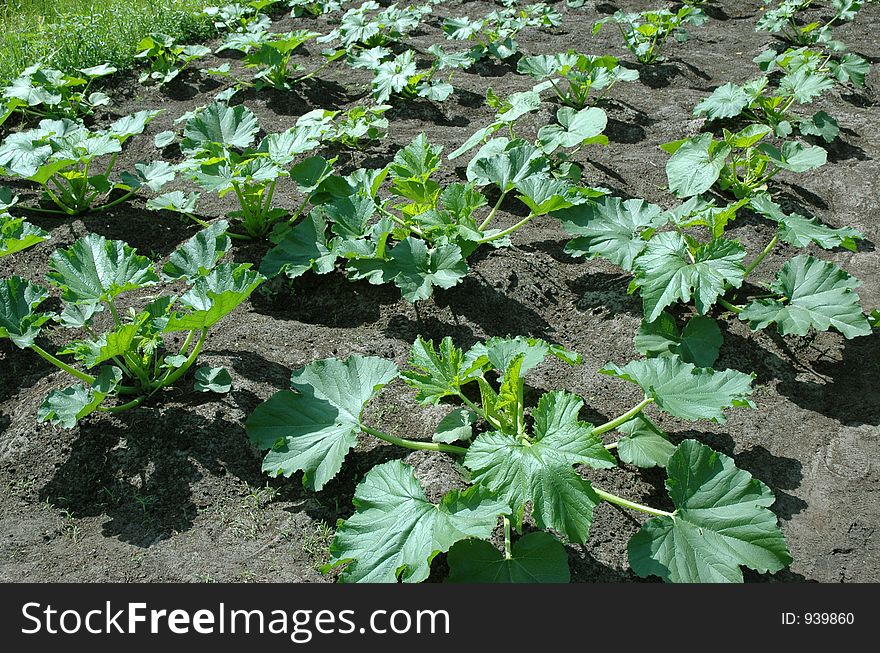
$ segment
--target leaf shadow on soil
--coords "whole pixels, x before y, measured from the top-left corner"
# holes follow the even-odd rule
[[[58,369],[30,351],[20,349],[4,338],[0,343],[0,403],[4,402],[19,392],[32,387],[42,379]]]
[[[880,424],[880,392],[872,391],[880,374],[880,332],[846,341],[837,336],[829,351],[831,358],[824,352],[815,361],[805,361],[792,348],[788,340],[774,331],[765,331],[765,336],[770,338],[779,350],[787,354],[784,359],[761,344],[758,337],[744,338],[731,332],[724,322],[719,322],[724,338],[718,369],[728,366],[746,373],[754,372],[758,383],[778,382],[775,390],[800,407],[832,418],[844,425]],[[798,375],[810,374],[815,381],[798,380]]]
[[[209,76],[203,76],[197,69],[186,69],[165,87],[164,92],[170,99],[177,101],[186,101],[191,100],[202,94],[211,94],[224,85],[216,78]]]
[[[39,498],[79,518],[105,516],[109,518],[103,525],[103,534],[143,548],[192,527],[200,508],[196,505],[193,487],[206,473],[220,477],[229,474],[252,486],[262,486],[265,482],[258,459],[252,454],[242,427],[224,418],[224,409],[218,408],[213,418],[205,418],[184,407],[150,410],[143,407],[121,417],[122,425],[108,429],[105,420],[84,421],[63,462],[57,466],[51,478],[39,491]]]
[[[670,86],[675,78],[683,75],[681,69],[673,62],[655,63],[650,64],[632,63],[627,64],[639,71],[639,81],[652,90],[657,90]]]
[[[470,125],[470,121],[464,116],[448,116],[431,101],[422,98],[397,104],[386,113],[389,120],[419,120],[436,126],[457,127],[465,127]]]
[[[611,319],[620,314],[626,314],[641,318],[643,314],[642,302],[634,295],[626,294],[632,276],[622,273],[589,272],[571,281],[566,282],[569,288],[576,296],[574,303],[576,309],[581,312],[589,312],[607,319]]]

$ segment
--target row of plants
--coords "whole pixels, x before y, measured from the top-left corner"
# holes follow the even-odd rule
[[[381,7],[372,1],[345,12],[333,33],[272,33],[267,1],[211,9],[216,26],[229,34],[221,48],[239,48],[258,70],[258,86],[289,86],[293,50],[310,39],[340,45],[322,57],[377,71],[372,86],[377,104],[343,112],[318,109],[299,117],[292,128],[257,139],[259,124],[247,106],[233,105],[234,87],[155,137],[156,148],[181,154],[177,163],[158,160],[112,175],[125,141],[139,135],[158,112],[146,110],[118,119],[106,129],[85,127],[81,115],[107,103],[88,81],[113,72],[104,67],[68,82],[48,72],[61,98],[16,107],[43,118],[37,126],[12,133],[0,147],[2,172],[38,186],[52,207],[27,208],[67,216],[108,209],[146,189],[149,209],[176,212],[204,227],[161,266],[121,242],[91,234],[50,255],[48,281],[62,302],[59,312],[44,311],[49,289],[16,276],[0,283],[0,337],[33,352],[76,379],[76,385],[49,393],[38,418],[68,428],[94,411],[116,412],[134,407],[181,380],[196,363],[210,330],[268,278],[345,270],[350,280],[395,284],[411,303],[459,283],[468,273],[467,259],[482,246],[509,247],[511,236],[534,219],[558,220],[574,238],[566,247],[573,256],[604,257],[633,275],[630,290],[642,296],[645,317],[634,343],[644,358],[598,371],[639,387],[643,396],[631,409],[601,425],[579,420],[585,400],[563,389],[551,389],[528,407],[525,376],[549,357],[580,365],[579,354],[532,337],[493,338],[464,352],[448,337],[439,344],[417,338],[405,370],[379,357],[318,360],[291,374],[291,390],[277,393],[257,408],[245,423],[251,441],[266,452],[262,469],[271,476],[302,474],[305,487],[318,492],[337,475],[361,436],[458,457],[463,488],[430,503],[410,467],[396,460],[371,469],[355,493],[355,514],[338,526],[326,572],[343,565],[340,581],[422,582],[438,552],[447,554],[450,582],[561,582],[570,579],[565,544],[586,544],[595,507],[603,501],[650,516],[627,546],[634,572],[674,582],[742,582],[742,567],[772,574],[792,561],[772,511],[773,492],[724,455],[692,439],[674,444],[646,411],[657,410],[677,420],[723,422],[726,408],[750,408],[753,374],[713,369],[724,341],[715,319],[729,311],[759,330],[774,324],[783,336],[835,329],[848,338],[869,334],[880,314],[865,315],[854,291],[859,282],[836,265],[805,253],[789,259],[769,285],[749,278],[781,241],[798,248],[855,249],[863,234],[784,210],[773,198],[778,173],[805,173],[826,163],[826,151],[802,139],[835,140],[840,125],[824,111],[805,117],[803,107],[840,84],[863,85],[869,64],[829,36],[836,21],[852,19],[862,3],[833,3],[838,17],[815,31],[828,35],[754,60],[765,75],[743,86],[724,84],[693,110],[708,119],[705,134],[665,145],[669,191],[681,202],[670,209],[584,185],[578,151],[607,143],[602,100],[618,81],[635,82],[639,74],[612,57],[575,52],[518,57],[516,70],[535,79],[534,88],[502,98],[486,93],[495,117],[446,157],[451,161],[474,150],[462,182],[442,183],[442,150],[421,133],[386,166],[341,174],[319,148],[359,147],[383,136],[391,96],[443,101],[454,88],[436,73],[467,67],[487,56],[505,60],[519,53],[515,37],[523,28],[559,25],[561,14],[546,5],[506,6],[479,20],[448,18],[442,24],[447,39],[470,42],[470,50],[455,54],[432,45],[433,65],[420,74],[410,50],[394,51],[432,7]],[[453,404],[429,442],[386,433],[364,420],[364,406],[397,378],[415,389],[417,404]],[[617,14],[597,23],[617,23],[631,52],[645,65],[658,61],[668,37],[684,38],[684,26],[706,20],[697,2],[675,11]],[[666,468],[669,503],[651,507],[608,492],[584,477],[580,468],[613,469],[623,465]],[[153,65],[142,81],[166,83],[203,50],[153,38],[143,44]],[[48,234],[10,213],[18,198],[0,191],[0,257],[44,241]],[[199,193],[159,192],[180,174],[205,192],[235,196],[239,209],[211,225],[198,216]],[[776,235],[752,256],[728,229],[740,211],[751,211],[776,226]],[[273,245],[258,267],[220,262],[235,239],[268,238]],[[223,369],[200,367],[194,376],[196,391],[228,391],[232,377]],[[549,99],[558,104],[554,120],[526,139],[519,122]],[[42,329],[51,322],[76,334],[53,354],[36,343]],[[341,11],[342,3],[294,2],[293,14],[315,16]],[[299,205],[275,206],[277,184],[295,183]],[[496,226],[514,198],[522,208],[516,223]],[[66,115],[46,118],[39,107],[60,107]],[[46,71],[36,66],[25,88]],[[501,551],[490,541],[501,531]]]

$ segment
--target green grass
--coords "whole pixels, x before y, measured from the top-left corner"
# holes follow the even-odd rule
[[[104,63],[110,63],[121,69],[131,67],[138,42],[151,32],[164,32],[182,41],[201,40],[214,32],[210,22],[200,15],[203,8],[216,3],[211,0],[5,0],[0,0],[0,83],[6,83],[18,76],[23,69],[38,61],[67,72]]]

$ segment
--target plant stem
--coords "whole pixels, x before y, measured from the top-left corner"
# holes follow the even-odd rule
[[[751,273],[772,250],[778,242],[779,238],[777,233],[771,240],[761,253],[753,260],[745,270],[744,277],[748,277]]]
[[[499,431],[502,430],[500,425],[494,419],[487,415],[482,408],[471,401],[459,390],[458,392],[458,396],[467,406]]]
[[[467,453],[467,449],[462,447],[440,443],[416,441],[400,438],[372,428],[361,423],[360,427],[363,432],[395,445],[415,450],[419,450],[438,451],[463,455]]]
[[[92,212],[99,212],[104,211],[126,201],[134,195],[136,191],[132,190],[115,200],[101,206],[91,209]]]
[[[718,303],[729,310],[737,314],[741,313],[743,309],[731,303],[724,299],[719,297],[717,300]]]
[[[655,516],[663,516],[672,517],[673,513],[657,509],[641,504],[636,503],[610,493],[604,491],[594,486],[593,489],[600,498],[613,504],[630,509]]]
[[[503,191],[500,196],[498,200],[481,224],[479,225],[478,230],[481,232],[488,226],[497,210],[500,206],[509,191]]]
[[[507,236],[513,233],[522,227],[534,218],[536,214],[530,213],[528,216],[514,225],[500,232],[476,241],[477,244],[484,244]]]
[[[91,386],[96,381],[94,377],[72,367],[44,350],[36,344],[31,344],[30,348],[41,357],[55,366],[73,376],[83,381]]]
[[[593,435],[597,436],[616,428],[636,417],[646,406],[655,400],[651,397],[645,397],[641,402],[630,410],[616,418],[608,422],[593,429]]]
[[[388,217],[393,221],[403,227],[409,230],[413,233],[421,238],[424,238],[424,233],[416,226],[408,224],[403,220],[388,211],[383,207],[377,204],[377,207],[380,212]]]
[[[505,516],[503,519],[505,540],[504,539],[505,549],[505,559],[512,559],[511,534],[511,526],[509,518]]]
[[[199,354],[204,344],[207,333],[207,328],[202,328],[199,338],[189,356],[182,366],[170,373],[156,384],[155,388],[167,387],[171,385],[184,375],[195,361]]]

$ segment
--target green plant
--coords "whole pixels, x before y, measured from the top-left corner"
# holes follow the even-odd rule
[[[142,72],[139,77],[139,83],[155,82],[160,86],[167,84],[177,77],[188,64],[211,53],[211,49],[201,45],[188,45],[178,44],[172,36],[160,33],[152,33],[139,42],[135,58],[146,61],[150,65],[150,70]]]
[[[571,50],[567,52],[551,55],[540,55],[521,58],[517,65],[518,73],[527,74],[538,81],[549,80],[560,102],[575,109],[581,109],[602,99],[618,81],[636,81],[639,77],[638,71],[621,67],[616,57],[584,55]],[[599,96],[591,99],[589,95],[593,90],[602,92]]]
[[[16,276],[0,281],[0,337],[10,339],[18,348],[30,350],[80,382],[67,388],[51,391],[39,410],[39,419],[70,428],[92,411],[117,412],[132,408],[180,380],[199,358],[209,330],[247,298],[264,279],[245,264],[217,263],[229,247],[224,220],[197,234],[175,251],[159,273],[152,262],[121,241],[110,241],[96,234],[85,235],[68,248],[56,250],[50,257],[48,280],[60,293],[64,308],[57,314],[38,311],[49,294],[46,288]],[[88,338],[70,342],[53,355],[35,343],[43,326],[51,320],[68,329],[84,330]],[[185,334],[179,349],[171,350],[165,341],[168,334]],[[131,303],[126,311],[117,307],[118,297],[129,294]],[[59,359],[70,354],[84,370]],[[163,283],[162,290],[147,295],[141,291]],[[109,308],[111,323],[98,317]],[[116,397],[124,398],[123,403],[112,403]],[[186,290],[178,295],[181,282]]]
[[[540,340],[520,337],[511,339],[494,338],[465,352],[446,337],[438,347],[420,338],[413,344],[408,370],[400,372],[395,364],[382,358],[355,356],[317,361],[291,374],[291,391],[278,392],[254,411],[245,425],[252,442],[267,450],[262,469],[272,476],[303,472],[303,485],[318,492],[341,471],[346,455],[365,435],[405,449],[435,451],[461,457],[471,488],[449,492],[437,505],[427,500],[411,468],[397,460],[372,468],[354,494],[355,515],[339,523],[325,571],[344,565],[341,582],[420,582],[429,576],[431,560],[440,552],[449,552],[450,580],[475,582],[568,581],[569,573],[563,542],[582,544],[588,540],[595,507],[604,501],[652,516],[628,544],[629,563],[640,576],[655,575],[672,582],[742,582],[741,566],[773,573],[792,561],[770,506],[775,498],[766,486],[735,466],[733,460],[692,439],[675,446],[644,412],[650,405],[682,420],[724,421],[724,408],[750,405],[751,376],[737,371],[701,369],[672,356],[630,362],[624,367],[608,364],[600,372],[639,386],[645,394],[630,410],[597,427],[578,418],[585,401],[562,389],[545,392],[529,412],[525,400],[525,376],[549,355],[574,365],[581,362],[578,354]],[[404,439],[364,422],[363,406],[399,376],[418,391],[417,402],[432,405],[448,398],[460,403],[438,425],[431,441]],[[600,489],[574,467],[613,469],[619,460],[636,465],[665,467],[673,512],[643,505]],[[505,540],[503,553],[487,542],[501,517]],[[521,535],[527,510],[540,532]],[[618,436],[606,445],[601,436],[614,430]],[[512,542],[514,528],[521,536]]]
[[[0,166],[6,174],[37,184],[42,190],[44,199],[52,202],[56,208],[29,207],[29,210],[72,216],[90,212],[102,211],[128,200],[143,186],[155,192],[175,177],[174,169],[166,162],[136,163],[134,172],[121,172],[118,181],[113,181],[111,175],[124,143],[131,137],[142,133],[145,127],[160,111],[144,110],[118,119],[106,130],[90,130],[81,123],[66,119],[41,121],[39,127],[10,135],[0,147]],[[123,193],[111,200],[111,194],[117,190]],[[110,156],[109,162],[102,162],[104,156]]]
[[[800,173],[815,169],[825,164],[827,159],[827,150],[794,140],[783,141],[777,146],[765,140],[772,132],[771,127],[760,124],[752,124],[735,133],[724,130],[722,139],[717,139],[707,132],[694,137],[661,145],[661,149],[672,155],[667,163],[666,170],[670,190],[679,197],[690,197],[709,190],[717,182],[721,191],[730,191],[738,198],[749,197],[767,189],[767,184],[781,171]]]
[[[310,270],[325,274],[333,270],[338,257],[344,259],[350,280],[366,280],[373,284],[395,283],[410,303],[429,298],[435,287],[449,288],[459,283],[468,272],[466,258],[483,245],[506,246],[510,236],[535,218],[603,194],[593,189],[573,186],[570,178],[554,168],[555,150],[600,140],[606,117],[603,111],[592,107],[576,114],[571,108],[561,108],[562,124],[543,127],[535,145],[521,139],[496,138],[485,145],[468,165],[466,184],[457,182],[442,187],[433,177],[440,169],[442,147],[431,145],[423,133],[397,153],[391,165],[379,170],[360,170],[345,178],[348,190],[315,207],[307,218],[286,232],[264,259],[260,271],[270,278],[282,273],[293,279]],[[527,215],[506,228],[491,228],[504,199],[512,194],[529,210]],[[494,187],[499,195],[491,209],[480,187]],[[391,181],[387,198],[380,197],[380,189],[386,177]]]
[[[445,101],[454,90],[451,81],[455,69],[468,69],[473,63],[473,59],[466,53],[447,53],[438,45],[434,44],[427,51],[435,57],[428,69],[418,70],[413,51],[407,50],[396,56],[388,48],[376,47],[366,50],[350,58],[350,62],[353,67],[376,71],[372,83],[373,95],[377,102],[383,103],[388,101],[392,94],[408,99],[423,97],[435,101]],[[438,72],[448,69],[454,71],[444,80],[435,78]]]
[[[781,54],[769,49],[754,59],[765,73],[785,72],[778,83],[771,86],[770,77],[764,76],[740,85],[727,83],[719,87],[695,107],[694,115],[704,115],[711,120],[735,118],[742,115],[751,121],[772,128],[774,135],[784,138],[790,135],[796,127],[802,135],[818,136],[827,142],[833,141],[839,133],[839,126],[836,120],[826,112],[820,111],[806,119],[793,112],[794,105],[809,104],[834,87],[836,82],[863,86],[869,67],[869,63],[857,55],[847,54],[836,60],[815,50],[800,48],[787,50]]]
[[[756,26],[756,31],[766,31],[780,35],[794,45],[820,45],[836,51],[842,51],[847,48],[844,44],[833,39],[833,25],[840,21],[852,21],[860,11],[863,3],[861,0],[832,0],[831,5],[834,12],[828,22],[814,21],[801,25],[799,19],[806,10],[810,9],[813,4],[813,0],[782,0],[774,7],[768,8],[758,20]]]
[[[697,26],[702,25],[707,19],[706,14],[698,7],[685,5],[675,12],[663,9],[638,13],[630,13],[621,11],[595,22],[593,26],[593,33],[597,34],[606,23],[614,23],[618,27],[626,46],[641,63],[650,64],[662,60],[661,52],[671,35],[679,42],[684,42],[689,37],[685,28],[686,24]]]
[[[304,197],[302,206],[289,220],[294,221],[315,195],[333,192],[334,176],[331,162],[319,156],[307,158],[292,166],[299,156],[317,147],[323,134],[330,129],[334,113],[317,110],[300,117],[295,126],[284,132],[267,135],[257,147],[253,147],[259,127],[255,115],[243,105],[232,107],[224,102],[215,102],[188,118],[180,148],[186,159],[176,167],[205,190],[224,196],[232,191],[238,201],[240,209],[228,215],[241,222],[247,238],[261,238],[267,236],[277,224],[289,217],[288,211],[272,205],[278,181],[288,176],[295,181]],[[177,192],[157,198],[150,204],[150,208],[172,210],[190,216],[194,215],[196,196]]]
[[[6,102],[6,114],[0,122],[1,125],[14,111],[25,116],[37,116],[45,118],[66,118],[75,119],[93,113],[96,108],[110,104],[110,97],[102,92],[88,92],[94,80],[117,72],[116,68],[107,64],[79,70],[80,75],[70,75],[38,63],[25,69],[17,79],[3,89],[2,96]]]
[[[383,116],[391,107],[391,105],[382,104],[370,106],[357,105],[343,112],[335,114],[332,127],[323,137],[323,141],[336,143],[344,147],[354,149],[360,149],[368,142],[379,140],[384,137],[388,127],[388,119]]]
[[[443,21],[443,30],[447,39],[462,41],[473,41],[477,43],[471,48],[471,56],[476,62],[488,55],[499,60],[503,60],[518,54],[519,47],[516,37],[526,27],[555,27],[561,25],[562,17],[558,11],[544,3],[533,3],[519,9],[517,1],[510,1],[504,9],[496,10],[477,20],[471,20],[468,16],[448,18]]]
[[[643,341],[639,348],[645,353],[682,346],[682,338],[687,339],[685,359],[705,366],[713,363],[720,347],[720,334],[703,320],[681,333],[666,310],[676,304],[693,302],[698,313],[705,316],[716,304],[732,312],[758,330],[776,322],[780,334],[806,335],[810,330],[824,331],[834,327],[847,338],[870,334],[870,328],[860,307],[858,295],[852,290],[861,283],[834,264],[803,254],[786,261],[774,281],[756,294],[743,292],[747,302],[738,305],[736,294],[780,240],[800,249],[813,245],[826,249],[841,247],[854,251],[862,234],[851,228],[831,228],[815,219],[783,212],[765,193],[720,208],[695,196],[669,212],[639,199],[625,200],[609,196],[556,213],[566,230],[576,237],[565,248],[573,256],[603,257],[634,275],[629,291],[639,291],[644,307]],[[726,228],[745,203],[778,228],[764,249],[745,263],[747,252],[742,244],[728,235]]]
[[[250,2],[235,2],[220,6],[212,6],[204,8],[203,13],[211,19],[215,28],[219,31],[240,32],[251,30],[267,30],[271,25],[271,18],[260,10],[276,4],[280,0],[255,0]]]
[[[299,17],[307,15],[315,17],[332,13],[342,10],[343,0],[288,0],[287,3],[291,10],[291,17]]]
[[[403,7],[393,4],[383,10],[379,3],[372,0],[368,0],[358,7],[347,10],[340,20],[340,25],[318,39],[319,42],[339,41],[344,50],[352,52],[358,49],[384,46],[401,40],[418,27],[423,17],[433,11],[429,4]]]

